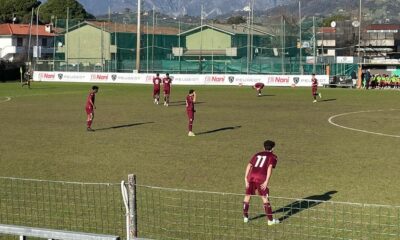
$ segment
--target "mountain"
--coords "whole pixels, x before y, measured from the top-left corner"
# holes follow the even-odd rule
[[[201,7],[203,4],[203,11],[205,16],[214,16],[240,10],[247,6],[249,4],[249,0],[142,0],[142,5],[144,10],[151,10],[154,5],[157,12],[161,12],[173,16],[184,15],[199,16],[201,12]],[[109,9],[113,12],[124,12],[129,10],[136,13],[137,5],[137,0],[78,0],[85,8],[89,13],[96,15],[102,15],[108,13]],[[287,2],[291,0],[261,0],[255,1],[255,9],[260,10],[266,10]]]

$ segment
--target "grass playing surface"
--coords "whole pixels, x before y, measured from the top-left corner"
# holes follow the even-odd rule
[[[187,120],[184,103],[189,86],[173,86],[170,106],[154,105],[152,101],[152,87],[141,85],[101,85],[96,98],[96,109],[93,127],[97,132],[86,132],[85,102],[91,84],[34,83],[32,89],[22,88],[16,83],[2,83],[0,87],[0,176],[71,181],[100,182],[118,182],[131,173],[135,173],[140,184],[189,189],[240,193],[244,191],[244,170],[252,154],[262,149],[263,140],[270,139],[276,141],[275,152],[279,158],[277,167],[273,173],[270,187],[272,196],[303,198],[337,190],[330,200],[355,202],[400,205],[399,175],[400,138],[388,137],[353,131],[333,126],[328,121],[329,117],[342,113],[370,110],[385,110],[347,115],[334,118],[335,123],[352,128],[393,135],[400,135],[399,125],[400,111],[388,111],[398,108],[399,92],[386,90],[320,89],[324,101],[313,104],[310,88],[268,88],[263,91],[264,96],[259,97],[248,87],[195,87],[198,97],[194,127],[195,137],[187,137]]]

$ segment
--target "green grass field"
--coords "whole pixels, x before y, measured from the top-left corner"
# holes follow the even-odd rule
[[[328,123],[328,118],[336,114],[366,110],[386,110],[348,115],[336,118],[334,122],[348,127],[400,136],[399,124],[400,112],[388,110],[398,108],[399,92],[383,90],[321,89],[324,101],[313,104],[309,88],[266,88],[263,97],[256,97],[255,92],[248,87],[195,87],[198,97],[197,112],[194,126],[195,138],[187,137],[187,120],[184,101],[189,86],[174,86],[170,107],[153,105],[150,86],[138,85],[101,85],[96,100],[97,109],[93,126],[96,132],[86,132],[84,106],[90,84],[72,84],[34,83],[32,89],[22,88],[16,83],[0,83],[0,165],[0,176],[71,181],[100,182],[117,182],[126,178],[129,173],[135,173],[140,184],[177,188],[240,193],[244,191],[243,177],[246,164],[253,153],[262,149],[262,143],[266,138],[277,142],[275,151],[279,158],[277,167],[273,174],[270,187],[272,196],[300,198],[336,191],[331,200],[342,201],[399,205],[400,193],[398,189],[400,184],[399,171],[400,139],[353,131],[336,127]]]
[[[399,176],[400,138],[385,135],[400,135],[398,124],[400,117],[398,109],[399,92],[389,90],[321,89],[323,101],[313,104],[310,88],[266,88],[262,97],[258,97],[250,87],[195,87],[198,97],[197,111],[194,127],[195,137],[187,137],[187,120],[184,102],[189,86],[174,86],[170,107],[154,105],[151,98],[152,87],[141,85],[101,85],[96,99],[95,132],[86,132],[85,102],[91,84],[34,83],[32,89],[22,88],[16,83],[2,83],[0,87],[0,176],[81,182],[106,182],[117,183],[126,178],[129,173],[135,173],[139,184],[172,188],[235,193],[243,194],[245,167],[253,153],[261,150],[263,141],[269,138],[277,142],[275,153],[280,157],[270,184],[274,210],[278,210],[277,217],[289,216],[285,223],[273,228],[265,228],[265,220],[258,217],[247,226],[242,223],[241,212],[242,195],[218,195],[210,193],[179,192],[138,186],[139,236],[160,239],[285,239],[398,239],[400,235],[400,208],[373,207],[335,203],[322,204],[296,201],[286,198],[301,198],[330,200],[335,201],[400,205]],[[55,183],[43,185],[34,182],[27,184],[3,180],[0,201],[0,222],[83,231],[104,232],[124,236],[124,215],[119,206],[122,202],[116,185],[99,190]],[[327,121],[332,115],[359,112],[333,118],[334,123],[366,132],[355,131],[334,126]],[[262,212],[257,199],[249,212],[253,215]],[[15,192],[19,197],[14,204],[12,196]],[[41,194],[49,196],[49,201],[42,199]]]

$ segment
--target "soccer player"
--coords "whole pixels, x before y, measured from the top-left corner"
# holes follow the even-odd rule
[[[322,98],[322,94],[317,92],[318,86],[318,80],[316,78],[314,72],[312,75],[312,80],[311,78],[312,84],[312,90],[313,100],[314,98],[313,103],[316,103],[317,102],[316,97],[319,96],[319,98]]]
[[[189,93],[186,98],[186,110],[189,121],[188,127],[189,133],[188,131],[188,136],[195,136],[195,135],[192,130],[193,126],[194,116],[195,110],[194,105],[196,101],[196,94],[194,90],[192,89],[188,91],[190,92]]]
[[[169,106],[169,100],[171,88],[172,79],[169,77],[169,73],[166,73],[166,77],[162,79],[163,84],[164,100],[164,106]]]
[[[276,143],[270,140],[266,140],[264,143],[264,151],[255,154],[251,159],[246,168],[245,177],[246,194],[244,199],[243,206],[243,211],[244,221],[246,224],[249,220],[249,215],[248,215],[250,200],[252,195],[255,195],[256,190],[261,197],[263,204],[264,210],[267,217],[267,222],[268,226],[280,223],[278,219],[273,219],[273,214],[271,206],[268,198],[269,194],[269,190],[268,186],[270,178],[272,174],[272,169],[276,167],[277,161],[277,156],[273,153],[273,149]]]
[[[161,78],[159,77],[159,73],[156,73],[156,77],[153,78],[153,94],[154,104],[157,104],[158,106],[159,102],[160,94],[160,90]]]
[[[95,104],[95,96],[98,91],[98,86],[92,86],[92,88],[87,98],[86,104],[87,122],[87,131],[94,131],[91,127],[94,117],[94,109],[96,109]]]
[[[32,79],[32,71],[30,69],[28,70],[24,73],[24,83],[23,81],[22,86],[23,88],[26,84],[30,90],[30,87]]]
[[[260,95],[261,97],[261,91],[264,87],[265,86],[264,83],[258,82],[253,86],[253,90],[254,88],[257,92],[259,97]]]

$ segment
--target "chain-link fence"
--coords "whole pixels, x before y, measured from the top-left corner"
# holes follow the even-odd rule
[[[330,32],[323,29],[329,25],[328,19],[307,15],[299,17],[296,12],[281,11],[280,17],[269,18],[266,23],[267,16],[256,14],[248,9],[222,19],[211,13],[212,9],[202,8],[201,16],[190,16],[181,11],[182,2],[177,0],[169,3],[176,12],[165,15],[159,6],[145,6],[141,13],[141,28],[137,27],[137,12],[127,11],[111,15],[107,18],[94,21],[82,21],[59,19],[53,21],[58,33],[54,38],[54,53],[45,59],[34,59],[35,70],[44,71],[116,72],[130,72],[138,70],[144,72],[247,74],[308,74],[312,73],[350,76],[352,72],[357,72],[356,68],[360,58],[355,58],[351,61],[344,63],[337,60],[336,56],[357,56],[358,32],[351,24],[352,16],[345,16],[346,23],[340,25],[340,31]],[[137,59],[137,34],[140,30],[140,59]],[[228,19],[241,15],[241,21],[233,22]],[[330,45],[329,41],[336,41],[336,45]],[[139,69],[136,68],[139,60]]]
[[[125,223],[125,211],[121,195],[120,185],[108,183],[81,183],[54,181],[46,181],[26,179],[10,178],[0,178],[0,223],[4,224],[72,231],[116,235],[124,237],[126,232]],[[9,239],[15,239],[10,236]]]

